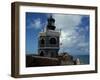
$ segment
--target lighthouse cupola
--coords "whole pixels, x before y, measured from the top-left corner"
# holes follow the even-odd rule
[[[55,30],[56,26],[55,28],[55,20],[52,16],[52,14],[48,19],[47,30]]]

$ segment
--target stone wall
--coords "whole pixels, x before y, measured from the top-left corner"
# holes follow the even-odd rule
[[[66,53],[65,53],[61,55],[58,55],[58,56],[54,58],[50,57],[38,56],[36,56],[32,55],[34,56],[30,55],[26,56],[26,67],[30,67],[41,66],[54,66],[59,65],[57,66],[62,65],[79,65],[80,64],[80,60],[79,59],[73,60],[73,56],[70,55]]]

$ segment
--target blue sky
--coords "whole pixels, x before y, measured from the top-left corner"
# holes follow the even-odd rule
[[[52,14],[52,15],[55,19],[56,30],[57,29],[61,29],[61,33],[60,42],[61,43],[63,44],[61,45],[60,46],[59,54],[61,52],[67,52],[74,55],[84,55],[89,54],[89,15],[82,15],[76,14],[78,15],[72,14]],[[26,53],[29,54],[37,54],[38,44],[38,36],[39,32],[44,31],[42,30],[46,27],[48,15],[51,15],[48,13],[36,13],[26,12]]]

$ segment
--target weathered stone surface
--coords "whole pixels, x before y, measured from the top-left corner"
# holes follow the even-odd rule
[[[60,53],[60,55],[59,55],[55,58],[48,57],[40,56],[36,55],[38,56],[34,55],[28,55],[26,58],[26,67],[30,67],[41,66],[54,66],[59,65],[57,66],[62,65],[75,65],[80,64],[80,60],[78,58],[77,60],[73,60],[73,56],[72,56],[67,53]]]

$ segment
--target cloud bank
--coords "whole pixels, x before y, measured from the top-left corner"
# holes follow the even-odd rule
[[[53,18],[54,17],[56,21],[55,24],[58,29],[61,29],[60,43],[63,44],[59,46],[61,47],[59,52],[68,52],[72,54],[88,54],[89,52],[89,35],[88,37],[89,29],[89,24],[83,25],[81,24],[84,24],[82,20],[83,20],[84,16],[80,15],[67,15],[53,14]]]

